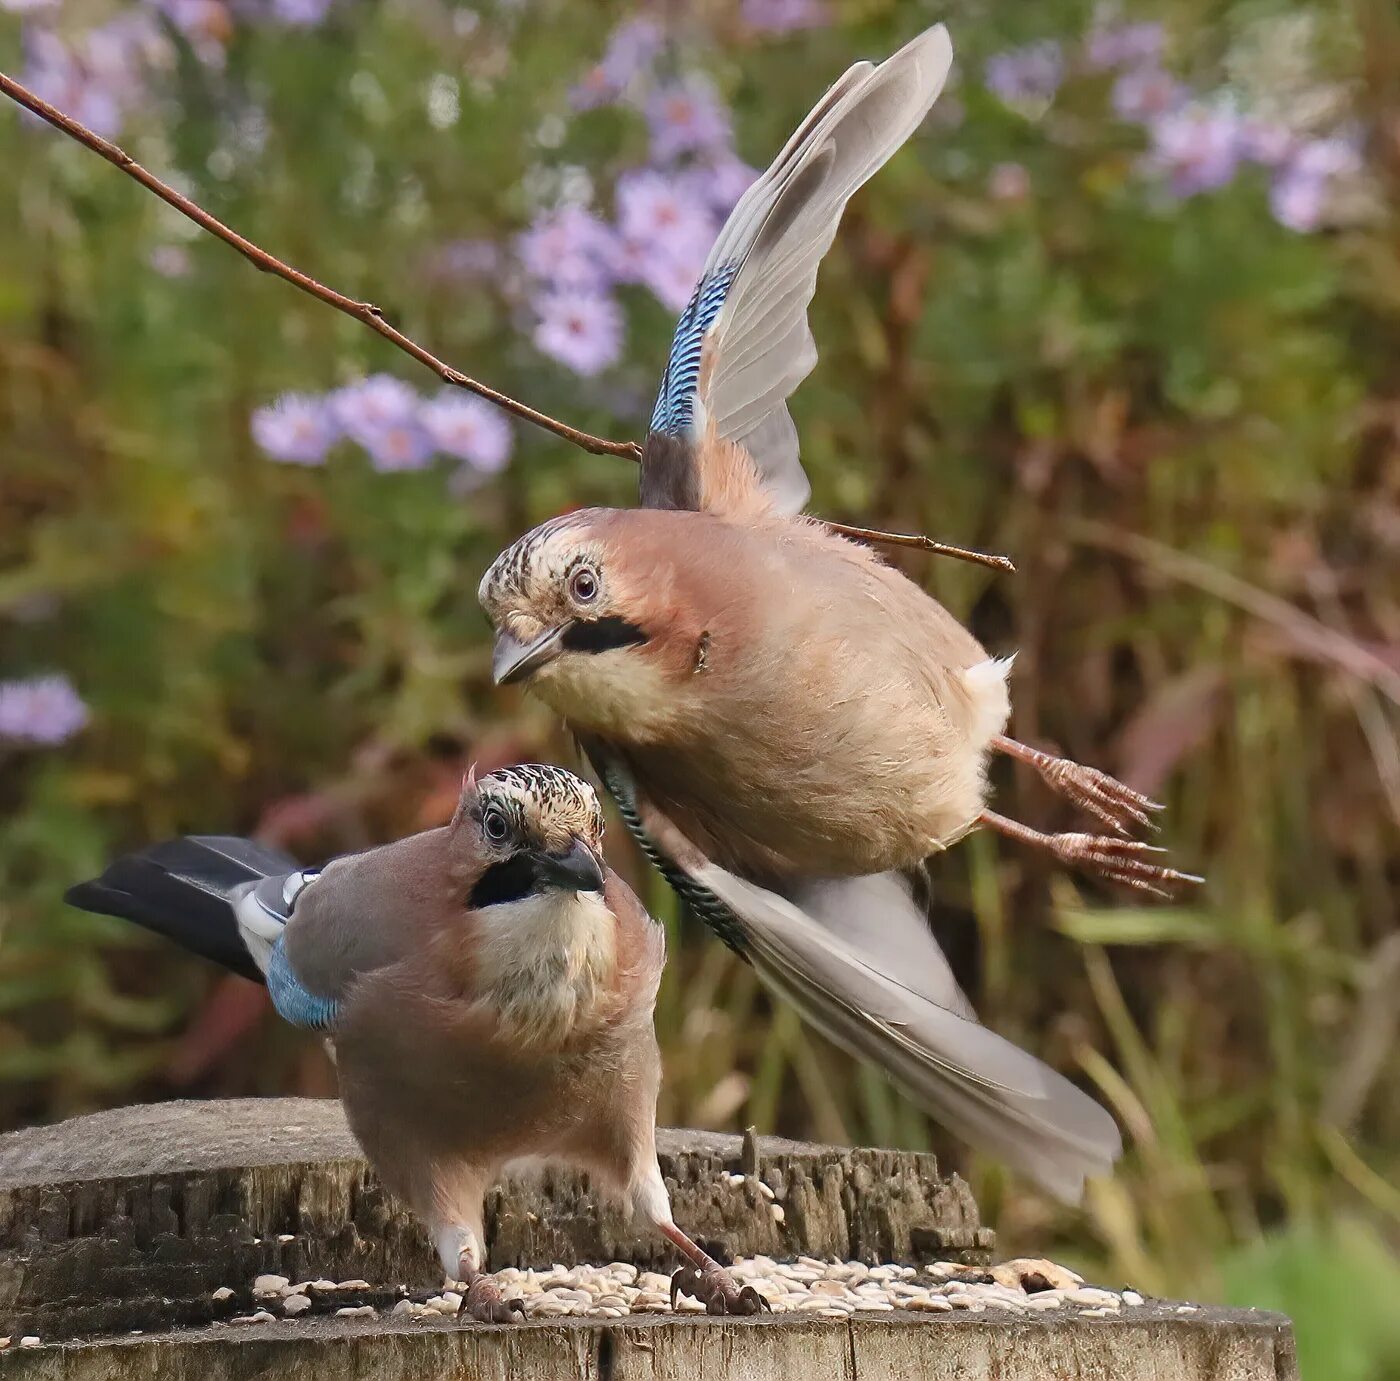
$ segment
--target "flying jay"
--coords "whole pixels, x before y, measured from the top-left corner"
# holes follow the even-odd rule
[[[1060,1089],[1050,1103],[1003,1098],[1008,1086],[968,1048],[952,1049],[939,1036],[945,1016],[972,1017],[916,900],[928,859],[979,827],[988,827],[1129,887],[1161,896],[1201,880],[1158,863],[1160,850],[1129,836],[1157,805],[1107,775],[1007,738],[1009,659],[996,659],[936,601],[870,550],[801,515],[809,493],[786,400],[816,361],[806,310],[847,200],[915,130],[942,88],[952,57],[946,30],[936,25],[881,64],[856,63],[834,84],[729,216],[676,330],[642,456],[639,509],[577,509],[530,531],[498,556],[482,578],[478,596],[495,630],[496,681],[524,683],[563,717],[645,848],[711,924],[833,1040],[896,1074],[928,1109],[1070,1198],[1077,1197],[1085,1174],[1106,1171],[1120,1150],[1117,1128]],[[986,765],[995,751],[1028,763],[1112,833],[1044,834],[989,809]]]

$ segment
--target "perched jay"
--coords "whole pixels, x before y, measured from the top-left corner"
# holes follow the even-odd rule
[[[754,1314],[764,1305],[756,1290],[743,1288],[675,1225],[655,1152],[655,1111],[661,1071],[652,1015],[665,955],[663,932],[601,857],[603,818],[594,789],[569,772],[550,766],[516,766],[468,782],[450,824],[309,870],[249,840],[215,837],[179,838],[117,861],[98,879],[72,888],[67,899],[85,910],[132,919],[247,977],[265,981],[277,1012],[295,1025],[323,1030],[332,1045],[349,1125],[383,1182],[426,1222],[448,1277],[467,1284],[462,1308],[483,1321],[506,1322],[520,1307],[504,1300],[484,1268],[483,1197],[506,1163],[525,1157],[555,1158],[582,1168],[673,1243],[686,1262],[672,1282],[716,1313]]]
[[[1007,739],[1009,660],[995,660],[940,604],[869,550],[800,515],[809,492],[786,399],[816,361],[806,310],[846,201],[913,132],[942,88],[952,56],[945,29],[930,28],[881,65],[858,63],[836,82],[729,216],[679,322],[643,453],[639,510],[578,510],[532,530],[499,556],[482,579],[478,596],[496,631],[496,681],[525,683],[564,717],[645,847],[711,923],[834,1040],[891,1070],[945,1121],[1074,1198],[1084,1174],[1108,1168],[1120,1147],[1112,1122],[1059,1089],[1059,1119],[1008,1113],[1001,1088],[965,1049],[954,1054],[934,1027],[947,1016],[971,1017],[910,891],[929,857],[984,825],[1116,881],[1157,895],[1201,880],[1157,864],[1153,847],[1126,836],[1155,803],[1101,773]],[[994,750],[1028,762],[1114,833],[1046,835],[987,809],[986,761]]]

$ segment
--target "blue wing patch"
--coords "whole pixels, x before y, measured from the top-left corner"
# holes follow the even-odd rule
[[[718,314],[740,265],[737,260],[718,266],[702,277],[678,321],[651,421],[651,430],[674,436],[683,436],[693,423],[695,394],[698,384],[703,338]]]
[[[337,1000],[312,994],[294,974],[284,948],[284,937],[279,936],[271,948],[266,976],[266,984],[275,1009],[282,1018],[294,1026],[325,1030],[334,1021],[338,1007]]]

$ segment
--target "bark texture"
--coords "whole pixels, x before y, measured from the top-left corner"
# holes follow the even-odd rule
[[[358,1153],[337,1101],[280,1099],[171,1103],[116,1110],[0,1137],[0,1332],[52,1339],[210,1322],[248,1308],[250,1281],[264,1271],[299,1279],[365,1280],[377,1287],[440,1285],[441,1270],[423,1229],[381,1187]],[[940,1175],[935,1157],[914,1153],[842,1148],[692,1131],[664,1131],[659,1154],[678,1222],[718,1256],[807,1254],[853,1260],[986,1262],[994,1243],[963,1180]],[[663,1270],[674,1263],[664,1242],[639,1238],[630,1222],[591,1194],[585,1176],[551,1170],[531,1180],[511,1179],[491,1194],[486,1220],[492,1266],[623,1260]],[[758,1176],[775,1191],[786,1216],[779,1225],[755,1184],[731,1185],[726,1171]],[[235,1290],[235,1298],[218,1306],[209,1297],[221,1285]]]

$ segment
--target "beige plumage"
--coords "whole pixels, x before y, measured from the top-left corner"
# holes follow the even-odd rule
[[[601,863],[602,815],[592,787],[559,768],[526,765],[468,782],[451,824],[332,862],[317,875],[291,870],[290,861],[243,840],[193,838],[174,841],[115,864],[100,879],[72,889],[69,900],[86,909],[129,917],[216,959],[265,978],[278,1011],[295,1023],[323,1027],[333,1047],[342,1098],[351,1128],[383,1181],[428,1225],[447,1277],[467,1283],[464,1307],[479,1319],[504,1322],[516,1312],[484,1271],[483,1195],[512,1160],[555,1160],[584,1168],[598,1190],[631,1207],[641,1222],[673,1243],[685,1261],[674,1285],[704,1300],[711,1313],[754,1313],[763,1303],[751,1286],[742,1289],[675,1225],[655,1153],[655,1111],[662,1070],[651,1019],[665,956],[664,934],[623,882]]]
[[[1105,1171],[1120,1148],[1111,1121],[1057,1077],[1000,1076],[995,1056],[965,1032],[961,1058],[938,1014],[971,1015],[930,938],[906,879],[921,875],[927,858],[984,825],[1131,887],[1158,893],[1199,880],[1157,864],[1152,847],[1126,836],[1154,804],[1108,776],[1007,739],[1009,659],[995,658],[937,602],[870,552],[799,515],[809,493],[786,400],[817,358],[805,311],[847,199],[907,138],[939,93],[952,57],[942,26],[924,32],[879,67],[859,62],[838,80],[730,216],[678,326],[642,456],[641,509],[577,511],[533,530],[500,555],[482,580],[478,595],[496,630],[496,680],[523,681],[567,720],[647,848],[708,920],[834,1040],[891,1070],[943,1119],[1072,1198],[1086,1175]],[[1114,833],[1044,835],[988,809],[986,767],[992,751],[1021,758]]]

